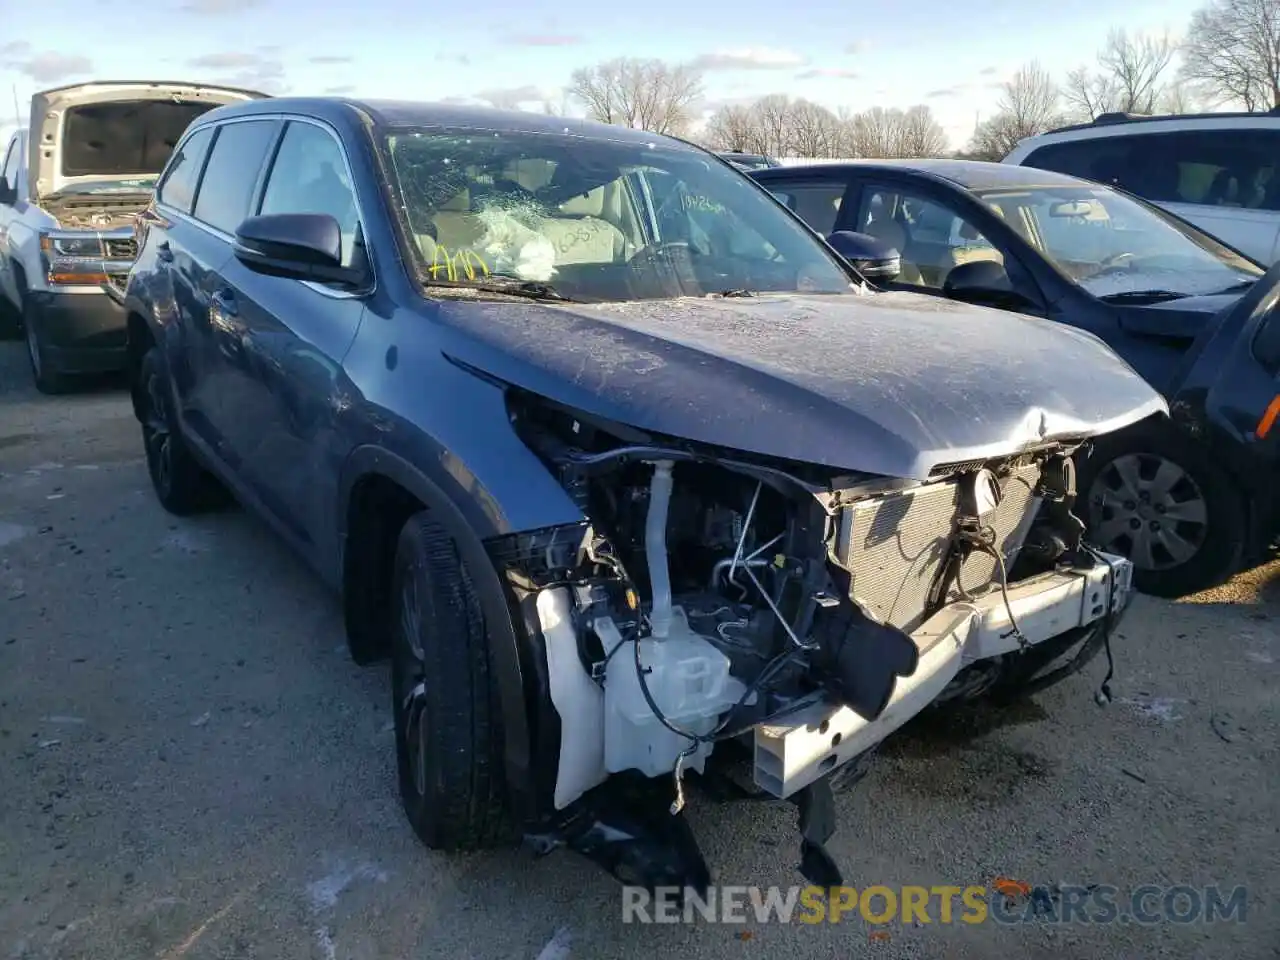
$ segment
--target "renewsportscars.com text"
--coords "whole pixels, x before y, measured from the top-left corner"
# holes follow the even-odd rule
[[[909,924],[1132,924],[1245,922],[1248,896],[1245,887],[1143,885],[1127,891],[1108,885],[1056,885],[1052,888],[1018,884],[1001,886],[898,886],[838,887],[828,891],[815,886],[772,887],[722,886],[711,888],[705,896],[676,887],[661,887],[652,892],[640,887],[623,887],[623,923],[789,923],[820,924],[860,919],[872,925]]]

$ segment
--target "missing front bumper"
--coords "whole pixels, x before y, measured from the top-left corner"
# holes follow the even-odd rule
[[[964,667],[1042,644],[1087,628],[1112,624],[1126,610],[1132,595],[1132,564],[1122,557],[1097,553],[1097,562],[1088,569],[1049,573],[1010,586],[1007,605],[999,589],[975,600],[952,603],[925,621],[911,635],[919,650],[919,665],[911,677],[899,678],[887,708],[875,719],[868,721],[847,706],[819,703],[790,716],[786,724],[762,724],[754,730],[754,781],[759,788],[776,797],[787,798],[867,751],[936,700]],[[1013,635],[1010,608],[1023,639]]]

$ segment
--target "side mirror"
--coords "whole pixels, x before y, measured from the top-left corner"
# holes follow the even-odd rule
[[[5,179],[0,178],[0,205],[10,206],[16,203],[17,199],[17,192],[16,185],[11,186]]]
[[[342,236],[340,226],[335,218],[328,214],[292,213],[264,215],[246,219],[236,231],[235,256],[253,270],[266,275],[292,279],[357,286],[365,279],[364,271],[354,267],[345,267],[342,263]]]
[[[1040,305],[1032,299],[1014,288],[1009,276],[1002,263],[992,260],[981,260],[958,265],[949,272],[943,284],[942,292],[947,297],[964,302],[1020,312],[1040,312]]]
[[[869,280],[880,282],[889,282],[897,278],[901,270],[900,252],[887,243],[867,234],[849,231],[837,231],[827,238],[829,245]]]

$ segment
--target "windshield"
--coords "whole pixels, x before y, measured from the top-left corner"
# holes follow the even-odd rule
[[[981,191],[977,195],[1059,269],[1096,297],[1118,297],[1150,291],[1161,291],[1184,296],[1201,295],[1223,291],[1261,277],[1263,269],[1190,226],[1172,222],[1150,208],[1105,186],[1090,186]]]
[[[587,138],[576,135],[430,128],[396,131],[385,138],[393,184],[424,282],[461,282],[500,277],[551,285],[560,297],[583,301],[618,301],[764,292],[850,293],[851,275],[808,231],[754,182],[693,148]]]

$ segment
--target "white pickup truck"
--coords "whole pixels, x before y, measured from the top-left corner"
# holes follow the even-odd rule
[[[29,126],[14,133],[4,151],[0,177],[0,314],[8,306],[24,330],[36,386],[46,393],[60,393],[75,383],[75,375],[122,369],[125,356],[126,325],[124,312],[107,293],[108,284],[122,287],[135,255],[134,216],[149,204],[157,178],[190,121],[218,105],[266,96],[253,91],[184,82],[93,82],[39,92],[32,97]]]

